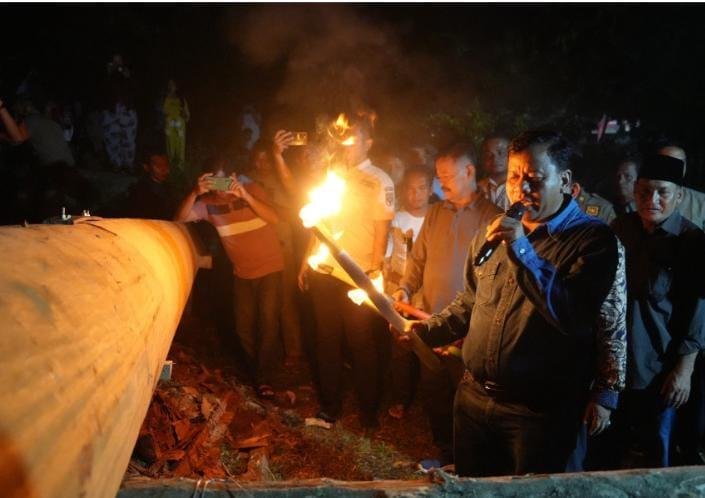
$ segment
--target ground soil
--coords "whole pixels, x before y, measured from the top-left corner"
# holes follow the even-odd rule
[[[399,479],[419,479],[417,464],[423,458],[436,458],[439,452],[432,443],[427,419],[418,403],[413,404],[402,420],[395,420],[387,414],[388,401],[380,408],[380,428],[376,430],[363,429],[358,421],[352,389],[347,385],[342,418],[329,429],[307,425],[306,419],[314,416],[318,409],[315,386],[306,362],[295,368],[281,368],[274,386],[274,400],[260,400],[247,381],[237,354],[214,326],[188,315],[181,325],[168,356],[174,363],[171,381],[159,381],[128,470],[128,476],[142,475],[157,478],[181,477],[234,478],[241,480],[288,480],[324,477],[343,480]]]

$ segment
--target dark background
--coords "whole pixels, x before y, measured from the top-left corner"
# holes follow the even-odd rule
[[[152,126],[168,77],[176,77],[192,111],[188,148],[217,149],[226,145],[236,131],[238,115],[245,104],[254,104],[269,125],[311,130],[315,113],[333,113],[362,104],[378,111],[380,134],[392,143],[442,142],[459,135],[475,141],[493,129],[513,133],[527,127],[548,125],[560,128],[589,149],[599,148],[596,161],[611,161],[619,147],[637,140],[643,145],[663,136],[681,142],[688,152],[690,185],[705,187],[703,129],[705,105],[705,34],[701,4],[442,5],[364,4],[348,5],[306,4],[274,5],[140,4],[73,5],[32,4],[1,7],[3,48],[0,52],[0,95],[10,101],[18,85],[31,74],[33,92],[40,98],[82,102],[85,108],[100,107],[100,83],[112,54],[121,53],[131,70],[142,134]],[[608,137],[599,147],[590,132],[603,114],[642,124],[628,136]]]

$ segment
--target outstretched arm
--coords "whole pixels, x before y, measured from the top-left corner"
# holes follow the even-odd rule
[[[0,98],[0,119],[5,129],[8,140],[16,144],[22,143],[28,139],[29,135],[25,127],[19,126],[6,107],[3,101]]]
[[[287,192],[291,195],[295,195],[298,193],[292,172],[283,157],[283,153],[289,145],[293,139],[293,133],[283,130],[278,130],[273,139],[272,154],[275,170],[281,183]]]
[[[274,224],[279,223],[279,218],[274,207],[264,200],[253,194],[233,175],[231,177],[231,183],[228,192],[237,197],[242,199],[247,202],[254,212],[267,223]]]
[[[198,196],[203,194],[208,191],[212,183],[210,179],[213,175],[212,173],[203,173],[198,179],[196,184],[193,189],[181,202],[174,216],[174,221],[184,222],[191,221],[198,219],[193,213],[192,209]]]

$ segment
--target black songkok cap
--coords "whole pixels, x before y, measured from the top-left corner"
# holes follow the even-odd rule
[[[639,171],[638,178],[642,178],[646,179],[668,181],[676,184],[682,186],[684,182],[684,161],[667,155],[654,154],[645,158]]]

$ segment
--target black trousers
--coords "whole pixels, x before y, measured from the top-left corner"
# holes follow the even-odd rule
[[[529,395],[523,402],[512,401],[509,396],[497,397],[490,396],[480,384],[466,377],[459,384],[454,403],[454,448],[456,472],[461,476],[476,476],[520,475],[528,473],[555,473],[564,471],[568,460],[575,445],[575,439],[581,420],[584,404],[579,393],[560,393],[535,402]]]
[[[384,348],[380,341],[389,341],[389,334],[384,332],[384,321],[365,305],[358,306],[346,296],[351,287],[331,276],[310,271],[309,284],[316,324],[315,347],[321,409],[330,415],[336,417],[340,415],[342,400],[342,378],[344,359],[344,345],[348,348],[352,362],[354,384],[360,409],[366,415],[374,415],[378,408],[380,397],[380,356]]]
[[[434,442],[441,452],[441,464],[446,465],[454,462],[453,453],[453,411],[454,397],[459,383],[462,379],[465,367],[461,358],[453,355],[440,357],[442,368],[437,372],[431,371],[423,365],[420,365],[419,398],[422,402],[430,424]]]

